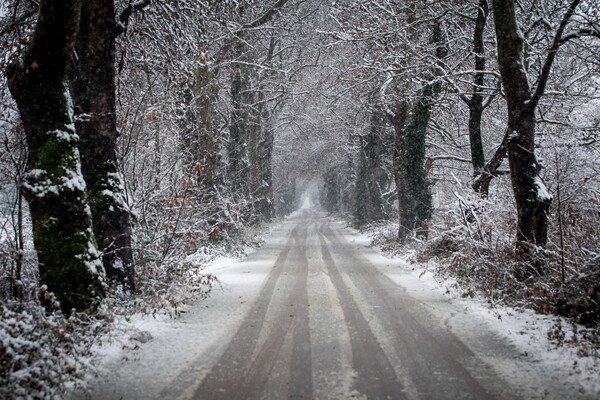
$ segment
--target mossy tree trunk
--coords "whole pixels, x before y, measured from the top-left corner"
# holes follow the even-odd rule
[[[321,194],[321,205],[326,210],[331,213],[335,213],[339,212],[340,208],[339,191],[338,185],[339,179],[337,171],[333,168],[331,168],[323,174],[322,178],[323,182],[323,186]]]
[[[406,102],[400,102],[393,119],[393,123],[396,135],[395,168],[395,177],[399,203],[399,230],[398,235],[400,240],[405,240],[414,229],[418,237],[427,238],[429,230],[427,224],[432,214],[433,208],[431,188],[431,184],[427,177],[427,172],[425,167],[426,155],[426,140],[427,128],[431,117],[430,113],[441,90],[441,83],[434,81],[437,74],[435,68],[426,79],[429,81],[421,90],[409,116]],[[436,21],[433,26],[431,42],[436,44],[436,58],[443,59],[448,52],[440,22]]]
[[[254,186],[254,195],[257,199],[256,210],[262,221],[270,221],[273,217],[274,212],[273,201],[273,192],[272,188],[273,184],[272,169],[272,157],[274,141],[274,134],[273,129],[268,126],[261,126],[256,133],[259,135],[255,152],[256,173],[253,180]],[[265,121],[267,114],[263,114],[262,120]]]
[[[365,139],[360,136],[359,141],[358,155],[356,165],[354,192],[354,214],[356,225],[360,227],[368,223],[369,222],[366,198],[368,193],[368,178],[367,159],[364,147],[365,147]]]
[[[82,163],[82,171],[87,187],[93,222],[93,230],[101,252],[108,279],[114,284],[123,285],[131,292],[135,291],[134,272],[134,263],[131,244],[130,214],[122,178],[118,168],[117,141],[119,135],[116,122],[115,63],[115,38],[121,32],[115,20],[114,0],[87,0],[82,3],[80,24],[75,45],[75,66],[71,78],[71,90],[76,113],[76,129],[80,138],[79,147]]]
[[[414,218],[413,208],[408,206],[412,201],[409,185],[403,166],[403,161],[407,156],[407,152],[405,136],[405,130],[408,117],[408,106],[406,101],[400,101],[397,105],[392,118],[392,122],[395,132],[394,176],[399,204],[399,219],[398,217],[399,226],[398,237],[402,240],[406,239],[412,230]]]
[[[260,83],[258,95],[257,108],[256,145],[253,149],[255,169],[254,177],[255,195],[258,199],[257,210],[260,216],[266,221],[270,221],[274,215],[273,191],[272,157],[274,142],[274,130],[270,125],[271,111],[265,98],[265,83],[272,73],[262,72],[262,78],[259,74],[258,79]],[[273,57],[278,41],[275,36],[271,36],[269,48],[266,56],[265,63],[268,66],[272,66]]]
[[[431,185],[427,177],[425,166],[427,129],[430,118],[430,111],[434,104],[434,97],[435,91],[434,86],[427,84],[421,93],[416,104],[413,108],[411,117],[406,126],[401,130],[399,151],[401,180],[403,184],[402,203],[400,203],[400,223],[399,238],[404,240],[409,232],[416,230],[418,237],[426,238],[428,234],[427,222],[431,218],[433,207],[432,202]]]
[[[7,71],[9,88],[17,103],[23,123],[30,155],[25,176],[21,188],[28,201],[33,224],[33,236],[40,267],[40,283],[46,285],[56,296],[63,311],[68,314],[72,309],[83,310],[92,306],[103,293],[104,271],[92,229],[91,212],[87,201],[86,186],[81,172],[80,157],[77,146],[79,139],[75,131],[65,82],[67,66],[71,59],[80,13],[80,0],[41,0],[38,20],[34,35],[21,61],[11,64]]]

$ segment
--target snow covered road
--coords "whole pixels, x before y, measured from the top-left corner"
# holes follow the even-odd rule
[[[105,399],[406,399],[585,398],[575,387],[555,377],[556,372],[541,364],[533,363],[485,320],[418,283],[410,271],[377,254],[342,224],[314,211],[303,210],[273,231],[266,245],[243,261],[220,262],[209,270],[223,282],[223,290],[216,290],[210,298],[195,305],[181,321],[165,321],[149,324],[153,339],[136,349],[107,356],[100,367],[101,375],[93,385],[92,399]]]

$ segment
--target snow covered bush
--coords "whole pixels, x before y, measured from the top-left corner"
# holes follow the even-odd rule
[[[68,390],[75,386],[85,387],[84,375],[94,368],[89,363],[91,344],[105,326],[105,322],[83,315],[74,315],[67,319],[59,313],[49,314],[36,303],[0,305],[0,397],[4,399],[52,399],[60,397]]]
[[[411,262],[418,263],[456,290],[462,297],[484,296],[491,305],[507,305],[519,308],[528,308],[544,314],[556,314],[566,317],[574,323],[583,324],[584,328],[579,327],[579,335],[569,342],[586,350],[586,354],[594,353],[600,344],[600,252],[598,239],[600,232],[597,186],[591,182],[594,175],[589,169],[576,168],[561,169],[563,182],[560,202],[555,177],[551,175],[547,176],[554,198],[548,244],[546,248],[533,247],[530,254],[523,255],[515,244],[515,212],[508,177],[497,177],[488,198],[483,198],[465,186],[453,188],[455,201],[444,204],[436,210],[430,224],[430,238],[426,241],[413,240],[403,244],[397,240],[397,222],[390,222],[386,225],[371,226],[368,230],[374,244],[391,254],[404,257]],[[549,169],[555,167],[550,163]]]

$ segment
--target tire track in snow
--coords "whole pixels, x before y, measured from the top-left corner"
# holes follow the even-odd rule
[[[217,362],[205,377],[193,396],[197,399],[248,399],[261,398],[269,380],[285,340],[291,336],[293,360],[290,375],[289,398],[299,398],[312,393],[312,380],[310,346],[310,335],[308,331],[308,303],[307,286],[308,264],[306,254],[306,239],[309,222],[304,222],[294,228],[266,283],[259,295],[256,303],[238,330],[231,343]],[[289,294],[281,301],[276,301],[276,289],[279,291],[289,289]],[[270,320],[272,328],[265,333],[265,320]],[[266,334],[266,338],[261,344],[259,339]],[[275,390],[285,390],[277,386]],[[292,334],[287,335],[292,327]],[[290,253],[296,256],[291,258]]]
[[[376,319],[383,332],[376,332],[387,337],[381,341],[393,344],[393,352],[400,357],[399,362],[408,373],[413,386],[417,389],[419,398],[454,399],[510,398],[515,396],[507,385],[499,378],[460,341],[450,332],[439,327],[434,318],[428,314],[418,302],[406,295],[402,289],[355,252],[347,241],[341,237],[327,223],[320,226],[320,232],[331,244],[336,260],[367,303],[361,305],[369,309]]]
[[[360,395],[364,395],[369,399],[406,399],[403,386],[398,380],[394,369],[369,326],[348,288],[343,281],[340,270],[332,257],[326,242],[324,233],[319,230],[319,237],[324,265],[338,294],[345,319],[349,330],[352,350],[352,362],[357,375],[355,383],[355,388]]]

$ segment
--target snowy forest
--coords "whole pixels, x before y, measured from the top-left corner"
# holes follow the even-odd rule
[[[503,305],[559,316],[580,331],[576,342],[586,354],[598,354],[600,339],[600,3],[589,0],[1,0],[0,5],[0,117],[0,398],[57,398],[74,385],[84,384],[94,343],[112,330],[114,320],[140,313],[177,317],[182,304],[212,295],[220,276],[202,272],[204,267],[220,256],[242,256],[248,247],[259,247],[267,229],[306,203],[366,233],[390,257],[406,257],[415,267],[429,270],[465,298],[481,296],[492,306]],[[556,341],[565,341],[560,325],[555,330]]]

